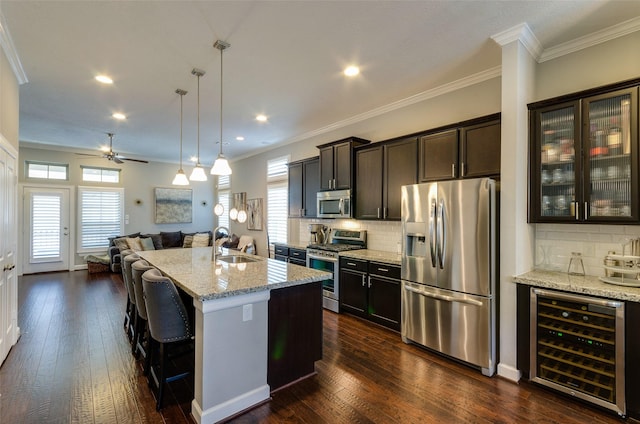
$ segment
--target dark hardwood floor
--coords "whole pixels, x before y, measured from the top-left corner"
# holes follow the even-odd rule
[[[232,420],[236,423],[607,423],[622,422],[615,414],[592,407],[525,382],[515,384],[498,377],[486,378],[478,371],[413,346],[402,343],[398,334],[347,315],[339,315],[324,311],[324,358],[316,364],[317,375],[274,393],[272,400]],[[0,369],[0,423],[192,423],[189,413],[192,394],[186,381],[173,383],[161,413],[155,412],[155,401],[148,388],[140,366],[131,355],[130,346],[123,329],[123,313],[126,297],[120,276],[115,274],[89,274],[85,271],[26,275],[19,279],[19,320],[22,336]]]

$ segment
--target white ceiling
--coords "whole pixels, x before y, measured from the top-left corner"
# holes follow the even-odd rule
[[[107,132],[114,132],[114,150],[126,156],[177,163],[179,151],[180,103],[176,88],[190,91],[184,98],[184,158],[197,154],[197,80],[191,73],[193,67],[207,71],[200,81],[200,151],[203,164],[211,164],[218,151],[220,109],[220,53],[212,44],[219,38],[232,44],[224,53],[224,153],[232,160],[341,125],[344,121],[439,86],[500,65],[501,51],[491,36],[526,22],[545,50],[639,16],[640,1],[626,1],[246,1],[1,1],[0,8],[28,81],[20,89],[20,141],[25,145],[41,144],[68,147],[76,150],[95,149],[108,142]],[[361,66],[361,76],[347,80],[340,72],[348,63]],[[112,86],[101,85],[93,79],[98,72],[108,74],[116,81]],[[114,121],[110,114],[118,110],[129,116],[125,122]],[[260,112],[268,116],[269,122],[261,125],[253,118]],[[235,141],[237,135],[245,136],[245,141]]]

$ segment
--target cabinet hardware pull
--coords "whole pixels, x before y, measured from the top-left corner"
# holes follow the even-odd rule
[[[378,206],[377,211],[377,218],[380,218],[380,209]]]
[[[368,281],[368,288],[372,287],[371,286],[371,277],[369,276],[367,277]]]
[[[584,202],[584,212],[585,220],[589,219],[588,218],[589,213],[588,212],[588,202]]]
[[[362,277],[362,287],[365,287],[366,282],[365,279],[365,274],[363,274]]]
[[[463,177],[465,176],[466,170],[466,164],[463,162],[462,161],[460,168],[462,178]]]
[[[356,266],[356,264],[355,263],[347,262],[347,265],[352,266]]]
[[[378,267],[377,270],[383,272],[389,272],[389,270],[385,268],[382,268]]]
[[[574,209],[575,219],[578,220],[579,220],[579,210],[578,212],[579,206],[579,204],[576,200],[574,203]]]
[[[386,219],[387,217],[387,207],[384,207],[383,210],[383,219]]]
[[[451,173],[452,178],[455,178],[456,177],[455,172],[456,167],[455,163],[452,163],[451,168],[452,175]]]

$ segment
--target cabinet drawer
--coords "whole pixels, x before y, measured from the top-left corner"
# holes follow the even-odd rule
[[[367,261],[360,260],[351,258],[340,258],[340,269],[347,269],[364,272],[367,272]]]
[[[299,249],[289,248],[289,258],[301,261],[306,261],[306,250]]]
[[[400,279],[401,275],[401,268],[398,266],[384,263],[376,262],[369,262],[368,271],[370,274],[374,274],[380,276],[396,279]]]
[[[285,246],[279,245],[275,245],[274,247],[276,256],[277,255],[280,255],[289,256],[289,248]]]

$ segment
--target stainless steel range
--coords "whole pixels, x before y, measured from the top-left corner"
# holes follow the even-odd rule
[[[366,230],[346,230],[336,229],[331,231],[329,243],[320,244],[312,244],[307,247],[307,267],[327,271],[333,273],[333,278],[323,281],[323,307],[337,313],[339,312],[339,253],[350,250],[366,249]]]

